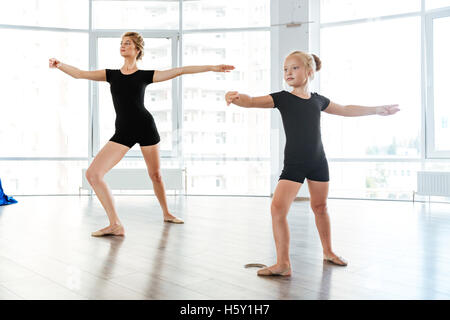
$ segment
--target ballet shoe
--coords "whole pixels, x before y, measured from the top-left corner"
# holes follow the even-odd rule
[[[335,256],[337,257],[331,257],[333,258],[328,257],[324,257],[323,261],[339,266],[347,266],[348,262],[341,257]]]
[[[121,225],[114,228],[109,231],[105,231],[99,230],[91,233],[91,236],[95,237],[112,236],[124,236],[124,229],[122,225]]]
[[[269,267],[267,267],[257,271],[257,275],[260,276],[291,276],[291,268],[289,267],[281,271],[277,272],[275,272],[269,269]]]
[[[250,263],[243,266],[246,268],[256,267],[259,268],[266,268],[267,266],[263,264],[257,263]]]
[[[164,222],[172,223],[177,224],[183,224],[184,222],[184,221],[180,219],[175,217],[175,218],[168,219],[164,219]]]

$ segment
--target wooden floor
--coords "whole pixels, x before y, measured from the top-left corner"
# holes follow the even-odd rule
[[[450,204],[341,200],[329,200],[329,208],[332,222],[333,244],[335,251],[349,261],[348,267],[337,267],[322,262],[322,252],[312,213],[307,202],[295,202],[290,210],[291,250],[293,273],[291,278],[263,278],[256,276],[256,268],[245,269],[244,264],[251,263],[272,264],[276,259],[271,227],[270,198],[188,196],[169,197],[169,204],[175,214],[186,220],[184,225],[164,224],[156,198],[152,196],[116,196],[116,204],[127,233],[126,237],[91,238],[90,232],[105,226],[108,221],[98,200],[87,196],[37,196],[33,197],[16,197],[18,204],[0,207],[0,299],[305,299],[450,299]]]

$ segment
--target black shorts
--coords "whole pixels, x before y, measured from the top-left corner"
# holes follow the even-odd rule
[[[132,148],[137,142],[141,146],[147,146],[154,145],[160,142],[160,137],[157,131],[145,134],[138,134],[130,132],[122,131],[116,131],[114,135],[109,140],[126,146]]]
[[[321,160],[307,164],[285,164],[281,174],[278,180],[288,180],[301,183],[303,184],[305,179],[306,178],[313,181],[325,182],[329,182],[329,172],[328,163],[326,159],[321,159]]]
[[[109,140],[126,146],[132,148],[137,142],[141,146],[147,146],[154,145],[160,142],[160,137],[156,125],[152,116],[149,113],[148,115],[144,115],[144,117],[135,121],[124,122],[116,122],[116,131],[114,135]]]

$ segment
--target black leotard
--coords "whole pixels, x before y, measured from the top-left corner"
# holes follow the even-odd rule
[[[158,143],[160,139],[153,117],[144,106],[145,87],[153,81],[154,70],[138,70],[130,75],[125,75],[119,70],[106,69],[106,79],[109,83],[116,115],[115,126],[116,132],[110,140],[127,146],[131,148],[136,142],[143,146],[154,145]]]
[[[321,112],[327,108],[330,102],[329,99],[316,93],[311,93],[310,99],[304,99],[284,90],[282,91],[270,94],[273,99],[275,107],[279,109],[282,119],[286,137],[286,143],[284,153],[284,167],[280,179],[284,179],[293,181],[303,183],[305,178],[316,181],[329,181],[328,165],[322,143],[320,129],[320,118]]]

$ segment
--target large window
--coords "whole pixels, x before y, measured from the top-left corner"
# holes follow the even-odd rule
[[[7,48],[0,53],[3,61],[20,63],[6,63],[3,68],[7,76],[0,80],[3,100],[0,121],[0,139],[9,146],[2,149],[0,156],[0,175],[6,189],[10,194],[78,194],[78,188],[81,184],[81,171],[114,133],[115,114],[108,83],[73,79],[60,71],[47,68],[50,56],[84,70],[105,69],[118,69],[124,64],[119,52],[120,36],[127,31],[138,31],[145,37],[145,51],[143,60],[137,63],[139,68],[162,70],[181,65],[219,64],[224,63],[236,65],[237,69],[230,73],[208,73],[184,76],[175,80],[152,84],[147,87],[145,105],[154,117],[161,137],[162,168],[175,167],[187,168],[187,193],[206,194],[236,194],[269,195],[270,189],[270,111],[245,109],[234,106],[226,107],[223,93],[233,89],[253,95],[269,94],[270,90],[270,13],[270,0],[192,1],[170,0],[153,1],[65,0],[25,0],[21,1],[1,1],[0,6],[0,29]],[[146,167],[137,144],[117,167],[124,168],[141,168]]]
[[[268,135],[270,128],[270,112],[264,110],[240,108],[236,106],[227,106],[224,99],[226,91],[235,90],[252,95],[264,95],[269,93],[270,87],[269,77],[270,67],[269,32],[263,31],[256,32],[189,34],[184,37],[184,54],[183,59],[185,65],[212,64],[233,64],[237,69],[230,73],[207,73],[195,75],[188,75],[183,78],[184,134],[184,156],[248,157],[255,157],[270,158],[270,147]]]
[[[70,64],[77,65],[81,68],[87,68],[88,62],[86,52],[88,48],[88,39],[86,34],[12,29],[4,29],[2,33],[3,42],[8,42],[7,49],[0,51],[0,59],[5,62],[3,66],[3,74],[8,76],[0,77],[0,84],[2,100],[2,113],[0,117],[0,133],[2,144],[1,157],[85,157],[87,153],[87,147],[88,127],[87,123],[88,115],[87,103],[88,99],[88,81],[76,81],[54,70],[48,69],[48,58],[53,56],[58,57]]]
[[[0,24],[11,25],[20,25],[46,27],[73,28],[78,29],[87,29],[89,21],[89,0],[22,0],[18,1],[0,1]]]
[[[328,23],[332,22],[370,18],[375,18],[383,16],[395,15],[413,12],[417,12],[421,10],[421,0],[397,0],[393,1],[389,0],[321,0],[320,15],[320,19],[321,23]]]
[[[0,176],[4,190],[9,195],[52,195],[56,194],[69,195],[78,195],[81,184],[81,175],[82,169],[87,167],[89,161],[85,160],[37,160],[27,159],[0,161]],[[43,205],[48,205],[48,203],[43,203]]]
[[[253,32],[230,32],[198,34],[188,34],[184,36],[183,64],[187,65],[232,63],[237,69],[231,73],[208,73],[183,77],[183,150],[189,172],[188,186],[191,193],[252,194],[267,195],[270,191],[270,110],[249,109],[226,105],[224,97],[226,91],[235,90],[255,96],[268,94],[270,90],[270,46],[269,31],[257,31]]]
[[[322,127],[327,155],[332,158],[381,157],[411,157],[418,158],[420,154],[421,97],[420,17],[410,17],[362,24],[323,28],[321,32],[321,57],[323,64],[321,75],[321,92],[335,102],[342,104],[354,104],[371,106],[398,103],[402,111],[392,117],[368,117],[346,118],[324,114]]]
[[[224,95],[226,91],[235,90],[252,95],[264,95],[270,93],[270,29],[252,31],[248,28],[261,27],[268,27],[270,22],[270,0],[222,1],[202,1],[183,2],[183,28],[190,31],[185,31],[183,37],[183,65],[214,64],[233,64],[237,69],[229,73],[209,73],[184,76],[182,84],[183,106],[182,132],[183,158],[188,174],[187,187],[189,193],[200,194],[233,194],[266,195],[270,194],[270,111],[226,106]],[[229,31],[228,28],[246,28],[242,30]],[[203,29],[216,29],[216,32],[201,31]]]
[[[449,115],[447,107],[449,98],[445,77],[450,71],[447,57],[450,53],[448,42],[450,8],[442,9],[445,5],[450,6],[450,1],[383,1],[321,0],[320,54],[323,64],[320,74],[320,92],[339,104],[375,105],[399,103],[401,111],[393,117],[372,117],[344,118],[324,114],[322,124],[323,140],[330,163],[330,170],[333,181],[330,187],[330,196],[357,198],[411,199],[416,186],[416,174],[418,170],[434,167],[427,164],[427,159],[435,157],[449,157],[450,153],[448,121]],[[427,124],[423,121],[426,113]]]
[[[0,6],[0,30],[3,42],[0,58],[3,62],[0,84],[0,92],[2,99],[0,121],[0,140],[2,144],[0,155],[0,177],[6,191],[11,194],[77,194],[80,185],[81,169],[87,166],[88,153],[89,121],[88,103],[89,82],[84,80],[76,81],[56,70],[48,69],[48,59],[54,57],[83,69],[89,69],[89,38],[88,34],[89,18],[89,0],[79,0],[55,1],[49,0],[25,0],[23,1],[1,1]]]
[[[229,0],[225,1],[221,0],[199,0],[195,1],[183,1],[183,28],[187,30],[193,29],[241,28],[246,27],[265,27],[269,25],[270,17],[270,0]]]
[[[178,29],[179,17],[179,1],[175,0],[157,1],[153,0],[149,1],[105,0],[93,0],[93,27],[96,29],[139,29],[143,30],[160,29]]]
[[[449,140],[450,132],[450,110],[449,105],[450,97],[450,93],[448,89],[448,75],[450,71],[450,63],[448,59],[450,55],[450,45],[448,39],[448,32],[450,29],[450,9],[436,14],[430,14],[427,18],[427,28],[430,38],[428,64],[429,66],[430,90],[428,98],[428,109],[430,116],[428,120],[428,132],[429,140],[428,148],[429,156],[433,157],[446,158],[450,157],[450,144]]]
[[[439,8],[450,7],[450,1],[448,0],[427,0],[425,1],[426,7],[426,9],[435,9]]]

